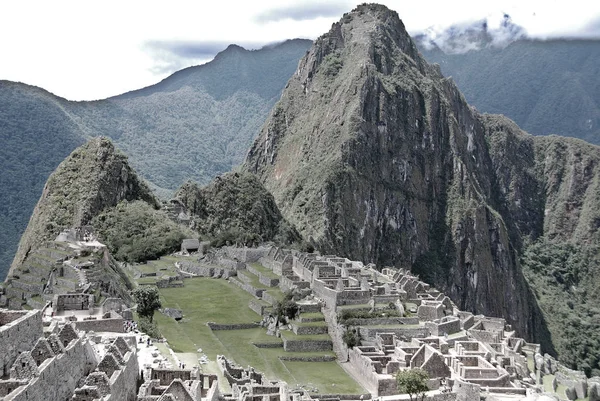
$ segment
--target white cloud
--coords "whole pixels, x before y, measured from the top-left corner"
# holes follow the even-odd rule
[[[298,37],[313,39],[325,32],[342,14],[331,16],[336,9],[350,11],[357,2],[340,0],[323,4],[313,0],[270,0],[247,2],[225,0],[206,2],[187,0],[175,0],[167,2],[132,0],[89,0],[21,0],[0,3],[0,38],[0,79],[19,81],[43,87],[61,96],[77,100],[103,98],[152,84],[164,78],[170,68],[178,68],[206,60],[201,57],[180,57],[176,60],[165,58],[165,53],[148,50],[148,43],[253,43],[257,45]],[[407,2],[402,0],[381,1],[398,12],[410,32],[419,32],[431,26],[445,27],[454,23],[479,20],[493,13],[504,12],[510,14],[515,24],[524,26],[529,34],[538,37],[583,35],[581,28],[589,25],[598,34],[598,19],[600,15],[600,4],[579,0],[565,1],[488,1],[472,0]]]

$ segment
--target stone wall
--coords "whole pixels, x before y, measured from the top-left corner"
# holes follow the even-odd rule
[[[389,317],[387,318],[353,318],[345,320],[344,324],[351,326],[356,326],[379,325],[396,325],[400,324],[411,325],[419,325],[419,319],[415,317]]]
[[[179,262],[179,268],[181,271],[189,273],[202,277],[229,278],[227,277],[235,276],[236,272],[236,268],[226,268],[221,266],[209,265],[205,265],[191,262],[187,261]]]
[[[251,265],[247,263],[246,268],[247,270],[258,277],[260,283],[268,287],[277,287],[279,284],[280,280],[279,278],[275,278],[269,277],[258,270]]]
[[[110,380],[111,396],[109,400],[112,401],[136,401],[136,386],[139,375],[139,367],[136,353],[137,351],[135,347],[131,347],[133,348],[122,356],[125,363],[121,368],[117,375],[113,374]]]
[[[94,296],[89,294],[60,294],[54,296],[53,305],[53,310],[56,314],[56,312],[72,310],[87,310],[92,311],[94,302],[93,303]]]
[[[258,289],[254,287],[250,284],[240,280],[236,279],[232,279],[228,282],[232,283],[241,288],[252,295],[258,297],[256,298],[261,298],[263,294],[266,291],[263,289]]]
[[[360,327],[360,333],[364,339],[370,338],[374,338],[377,333],[391,333],[395,334],[400,338],[404,337],[409,340],[413,338],[424,338],[430,335],[429,331],[426,327],[410,328],[375,328],[366,326],[368,327]]]
[[[210,328],[210,329],[215,331],[218,330],[233,330],[250,329],[259,327],[259,323],[251,323],[229,324],[217,324],[213,322],[208,322],[207,324]]]
[[[70,399],[75,390],[79,381],[84,377],[88,375],[98,362],[94,350],[86,338],[79,338],[70,343],[65,349],[63,353],[46,360],[38,367],[38,375],[29,380],[28,384],[19,388],[3,399],[6,401],[34,401],[65,400]]]
[[[100,319],[80,320],[73,322],[78,330],[84,331],[105,332],[111,332],[122,333],[124,320],[121,316],[118,318]]]
[[[271,305],[275,305],[278,301],[279,303],[278,299],[271,294],[265,291],[263,291],[261,295],[262,300],[270,304]]]
[[[442,336],[446,334],[450,335],[459,332],[461,329],[461,321],[457,318],[455,319],[451,319],[445,322],[437,323],[439,322],[425,322],[425,326],[430,330],[431,335],[438,336]]]
[[[284,347],[285,352],[303,352],[326,351],[330,351],[334,348],[331,340],[296,340],[287,338],[283,335]]]
[[[247,247],[232,247],[229,246],[221,248],[226,254],[229,258],[238,260],[245,263],[252,263],[257,262],[263,257],[267,254],[270,248],[268,247],[249,248]]]
[[[351,364],[358,372],[360,377],[372,388],[376,389],[376,393],[374,396],[378,397],[388,395],[392,395],[397,394],[397,387],[395,378],[391,376],[386,379],[378,375],[372,362],[369,358],[362,356],[361,351],[356,347],[348,350],[348,359]]]
[[[501,337],[499,333],[498,332],[494,332],[482,330],[469,329],[469,334],[474,338],[479,341],[486,343],[500,343],[501,341]]]
[[[249,303],[248,307],[253,311],[259,315],[262,316],[266,313],[265,312],[269,307],[263,304],[263,302],[259,300],[250,300]]]
[[[40,311],[29,311],[31,312],[0,310],[0,321],[7,322],[0,325],[0,377],[6,375],[20,352],[31,350],[39,338],[43,336],[42,327],[42,316]]]
[[[300,335],[312,335],[327,334],[328,330],[327,326],[324,321],[322,325],[304,325],[292,324],[292,329],[295,334]]]

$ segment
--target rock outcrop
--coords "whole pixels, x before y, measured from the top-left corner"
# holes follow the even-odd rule
[[[275,241],[282,244],[290,244],[300,240],[299,234],[283,217],[275,202],[273,197],[253,174],[233,172],[225,174],[214,179],[211,183],[204,187],[192,182],[187,182],[177,191],[173,202],[178,204],[183,214],[191,216],[191,226],[204,236],[222,242],[240,242],[248,244],[257,244],[264,241]]]
[[[257,174],[268,190],[272,192],[284,216],[323,252],[339,254],[366,262],[410,268],[451,296],[461,309],[503,317],[522,335],[554,352],[544,318],[520,268],[519,257],[524,236],[565,235],[595,231],[592,216],[583,221],[579,211],[597,204],[596,186],[598,148],[577,141],[558,138],[532,138],[502,116],[483,116],[469,106],[455,84],[422,58],[396,13],[380,5],[364,4],[347,14],[317,41],[305,56],[247,156],[244,169]],[[510,144],[501,143],[502,133],[510,132]],[[570,224],[571,230],[561,231],[562,224]]]
[[[48,241],[53,241],[63,229],[88,225],[93,218],[103,210],[116,205],[123,200],[143,200],[158,207],[158,202],[147,186],[136,174],[129,165],[126,156],[117,150],[107,138],[99,137],[91,140],[74,151],[58,167],[48,180],[20,242],[8,276],[23,263],[27,256]]]

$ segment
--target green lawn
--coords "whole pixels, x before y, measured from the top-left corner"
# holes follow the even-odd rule
[[[250,265],[255,269],[266,277],[274,279],[279,278],[281,277],[272,271],[265,267],[259,263],[251,263]]]
[[[184,320],[179,323],[157,311],[155,318],[161,332],[175,352],[194,352],[200,347],[212,362],[218,354],[225,355],[244,367],[251,366],[266,374],[268,378],[284,380],[292,387],[298,385],[318,387],[321,393],[364,393],[363,389],[351,379],[336,362],[300,362],[280,361],[279,356],[288,356],[335,355],[331,352],[301,353],[285,352],[282,347],[276,348],[257,348],[252,343],[282,343],[282,339],[267,335],[265,329],[261,328],[234,330],[213,331],[205,324],[210,321],[223,324],[230,323],[247,323],[259,321],[259,316],[248,308],[248,302],[255,298],[238,287],[224,280],[208,278],[185,279],[185,288],[174,288],[160,289],[163,307],[173,307],[183,310]],[[286,336],[297,338],[329,339],[329,336],[297,336],[290,332],[285,332]],[[216,364],[202,365],[207,372],[216,373]]]
[[[257,289],[266,289],[269,288],[261,283],[260,283],[259,279],[257,276],[250,272],[245,270],[241,270],[239,271],[238,272],[238,279],[243,282],[248,283]],[[242,276],[247,277],[248,281],[243,279],[242,280]]]

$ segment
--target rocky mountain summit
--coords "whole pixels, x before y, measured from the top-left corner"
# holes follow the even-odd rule
[[[549,353],[554,351],[546,321],[558,319],[550,311],[542,311],[522,271],[520,255],[533,240],[567,240],[595,242],[598,198],[598,148],[579,141],[557,137],[537,138],[526,134],[505,117],[482,115],[469,106],[452,80],[443,77],[438,66],[428,64],[421,56],[396,13],[381,5],[362,5],[348,13],[314,44],[283,92],[247,157],[244,168],[257,174],[274,197],[284,216],[321,251],[384,265],[408,267],[451,296],[460,308],[474,312],[505,317],[523,336],[540,342]],[[555,341],[561,334],[554,331]]]
[[[107,138],[100,137],[91,140],[71,153],[50,177],[32,215],[28,226],[20,241],[18,250],[11,267],[11,273],[20,266],[30,253],[47,241],[53,241],[63,230],[88,225],[95,216],[105,209],[115,206],[122,200],[142,200],[158,207],[158,202],[148,187],[129,166],[126,156],[117,150]]]

